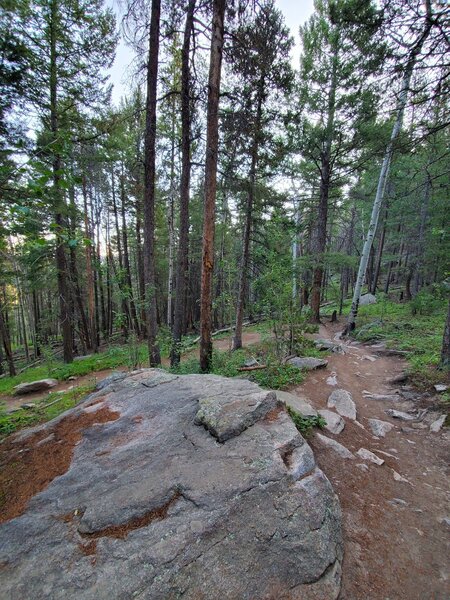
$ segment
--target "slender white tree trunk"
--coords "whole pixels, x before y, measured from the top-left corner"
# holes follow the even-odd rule
[[[359,302],[363,283],[366,272],[371,249],[377,226],[381,207],[383,201],[390,167],[394,150],[395,144],[401,130],[411,79],[416,61],[431,30],[432,24],[430,15],[431,9],[427,1],[427,16],[422,34],[412,48],[409,57],[404,73],[402,83],[401,89],[396,108],[396,118],[389,143],[386,150],[381,169],[369,226],[362,253],[355,285],[351,308],[348,318],[347,325],[344,331],[344,335],[354,330],[359,306]]]

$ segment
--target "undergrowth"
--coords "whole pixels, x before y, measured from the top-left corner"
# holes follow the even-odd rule
[[[4,437],[24,427],[35,425],[52,419],[67,410],[74,407],[83,397],[92,392],[95,386],[91,385],[80,386],[64,393],[51,393],[43,400],[39,402],[32,408],[23,408],[17,411],[10,413],[6,413],[3,408],[0,408],[0,438]],[[50,406],[46,406],[52,403],[54,403]]]
[[[289,406],[287,406],[287,411],[299,432],[305,437],[308,437],[311,433],[314,427],[322,428],[326,426],[326,421],[321,415],[315,416],[304,416],[300,413],[296,411]]]

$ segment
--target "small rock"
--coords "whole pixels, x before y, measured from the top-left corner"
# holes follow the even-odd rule
[[[392,416],[390,417],[406,421],[412,421],[416,420],[416,416],[400,411],[398,411],[393,409],[389,409],[385,411],[387,415]]]
[[[373,434],[378,437],[384,438],[386,434],[390,432],[394,427],[391,423],[384,421],[376,419],[368,419],[369,424]]]
[[[351,451],[350,451],[340,443],[319,433],[316,433],[316,437],[319,439],[322,444],[331,449],[338,454],[341,458],[348,459],[354,459],[355,457]]]
[[[256,366],[259,364],[257,360],[253,357],[249,359],[248,359],[245,361],[243,366],[245,367],[249,367]]]
[[[447,391],[449,386],[444,384],[437,384],[435,385],[434,386],[435,390],[439,393]]]
[[[69,376],[67,380],[70,381],[76,381],[77,378],[74,376]]]
[[[337,378],[337,374],[334,372],[332,372],[330,376],[326,379],[326,383],[331,386],[336,386],[338,383]]]
[[[359,463],[356,465],[360,470],[368,472],[369,470],[369,468],[367,464],[363,463]]]
[[[398,498],[393,498],[392,500],[388,501],[390,504],[395,505],[406,506],[408,505],[407,502],[402,499]]]
[[[277,390],[275,392],[279,400],[297,412],[305,416],[317,416],[317,411],[312,407],[304,396],[300,396],[287,392]]]
[[[450,519],[449,517],[445,517],[439,520],[440,523],[445,525],[449,527],[450,527]]]
[[[342,432],[345,426],[345,423],[341,416],[332,411],[324,409],[317,412],[324,418],[326,422],[325,429],[329,432],[336,435]]]
[[[385,451],[377,449],[376,452],[381,453],[386,456],[387,456],[396,460],[398,460],[400,459],[396,456]]]
[[[27,394],[32,392],[43,391],[47,390],[57,385],[58,381],[54,379],[49,378],[26,383],[22,383],[14,387],[14,395],[20,395]]]
[[[393,384],[403,383],[403,382],[407,381],[409,376],[407,372],[403,372],[395,376],[389,380],[388,379],[388,383]]]
[[[300,369],[309,370],[313,370],[326,367],[328,363],[326,360],[313,357],[293,357],[287,360],[287,364],[289,364]]]
[[[446,415],[444,414],[443,414],[436,420],[430,425],[430,431],[434,433],[436,433],[440,431],[444,424],[446,419]]]
[[[392,469],[394,480],[397,481],[401,482],[410,483],[406,478],[402,477],[399,473]]]
[[[328,339],[315,339],[314,343],[317,349],[323,351],[330,351],[334,353],[339,353],[343,354],[344,352],[341,344],[337,344],[333,341]]]
[[[375,304],[377,301],[376,297],[372,294],[369,293],[365,294],[360,297],[359,304],[362,306],[368,305]]]
[[[353,400],[351,395],[348,391],[341,389],[337,389],[332,392],[328,399],[327,404],[328,408],[335,408],[338,413],[342,416],[346,417],[352,420],[356,420],[357,413],[356,412],[356,406]]]
[[[365,355],[364,354],[363,359],[368,360],[371,362],[375,362],[377,359],[376,357],[369,355]]]
[[[35,408],[36,404],[34,403],[25,403],[21,405],[21,408],[26,409],[31,409]]]
[[[377,456],[375,454],[368,450],[364,448],[360,448],[357,452],[358,455],[365,460],[368,460],[379,466],[383,465],[385,461]]]
[[[399,398],[397,394],[374,394],[369,392],[365,390],[362,391],[364,397],[372,400],[385,401],[392,401],[394,402],[399,400]]]

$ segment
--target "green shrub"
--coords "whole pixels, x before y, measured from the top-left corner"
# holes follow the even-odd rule
[[[326,424],[325,419],[321,416],[304,416],[300,413],[291,408],[292,407],[287,406],[287,411],[299,432],[304,436],[307,437],[311,434],[313,427],[323,428]]]

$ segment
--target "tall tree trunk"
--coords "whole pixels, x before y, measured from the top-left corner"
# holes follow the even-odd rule
[[[324,270],[324,254],[326,250],[327,235],[328,203],[331,175],[331,155],[332,143],[334,135],[334,126],[336,106],[337,72],[339,45],[338,39],[334,51],[330,87],[328,97],[326,136],[324,143],[324,147],[321,153],[320,184],[320,196],[316,224],[312,241],[312,251],[315,255],[316,265],[313,271],[311,296],[310,300],[311,314],[311,321],[315,323],[320,323],[320,309],[322,285]]]
[[[129,300],[130,310],[132,323],[137,336],[140,335],[139,323],[134,298],[132,282],[129,256],[127,227],[125,209],[125,193],[124,176],[122,172],[120,179],[121,199],[122,238],[123,244],[123,255],[125,276]]]
[[[154,240],[155,226],[155,158],[156,124],[157,84],[159,45],[160,11],[161,0],[152,0],[147,75],[146,121],[145,138],[145,156],[144,160],[145,172],[144,195],[144,259],[146,318],[149,358],[150,367],[158,366],[161,362],[159,348],[156,341],[157,329],[156,283],[155,272]]]
[[[419,291],[421,287],[423,277],[422,270],[424,251],[425,228],[428,215],[428,209],[431,192],[431,181],[429,173],[427,171],[424,187],[424,196],[421,208],[419,230],[416,249],[415,272],[413,287],[413,294],[416,295]]]
[[[186,310],[186,288],[189,265],[189,216],[191,157],[191,97],[191,87],[189,63],[191,39],[195,6],[195,0],[190,0],[188,6],[185,25],[182,51],[181,80],[181,138],[182,164],[180,188],[180,215],[178,251],[176,269],[176,282],[173,333],[173,340],[171,352],[171,365],[176,366],[180,360],[180,350],[179,346],[183,330],[183,325],[186,320],[185,316]]]
[[[409,58],[404,72],[402,85],[396,109],[396,118],[391,135],[391,138],[386,150],[381,169],[369,226],[361,257],[351,308],[344,334],[347,334],[355,328],[362,286],[366,271],[370,252],[377,226],[380,211],[384,196],[391,162],[395,147],[395,143],[400,133],[412,75],[416,61],[421,52],[423,46],[430,33],[433,24],[432,17],[431,0],[426,0],[427,15],[425,21],[422,33],[410,52]]]
[[[265,84],[264,77],[262,77],[259,83],[254,134],[251,150],[251,163],[249,175],[249,185],[245,215],[245,219],[243,241],[243,248],[241,260],[241,267],[237,305],[235,332],[233,342],[233,349],[236,350],[242,348],[242,333],[244,313],[245,294],[248,283],[248,275],[250,240],[253,216],[253,208],[254,204],[258,155],[261,131],[262,107]]]
[[[450,298],[449,300],[448,309],[446,322],[444,330],[440,365],[441,368],[450,371]]]
[[[9,370],[9,374],[11,377],[16,375],[16,373],[11,346],[9,333],[4,316],[3,306],[0,302],[0,338],[4,348]]]
[[[114,172],[112,171],[111,175],[112,177],[112,195],[113,207],[114,221],[116,233],[118,257],[119,261],[119,273],[115,270],[116,277],[120,295],[123,318],[123,323],[122,328],[125,340],[128,338],[128,329],[131,325],[130,315],[127,300],[126,290],[124,288],[124,283],[123,279],[124,269],[121,236],[119,226],[117,204],[116,200]]]
[[[67,277],[67,267],[63,233],[65,229],[64,217],[62,213],[64,205],[60,183],[61,177],[62,162],[59,147],[58,99],[57,92],[58,88],[57,67],[57,53],[56,49],[57,35],[56,27],[58,16],[58,9],[57,0],[52,0],[51,5],[50,28],[50,127],[52,136],[53,156],[52,164],[53,178],[53,188],[55,207],[56,241],[56,250],[55,254],[58,286],[60,315],[59,316],[63,341],[63,358],[65,363],[73,362],[73,349],[72,324]]]
[[[86,177],[83,175],[82,182],[82,191],[84,207],[84,220],[85,236],[88,241],[85,245],[86,277],[88,302],[89,328],[90,333],[89,344],[89,348],[96,352],[97,352],[97,336],[95,318],[95,302],[94,281],[94,277],[92,259],[93,242],[88,209]]]
[[[386,230],[388,211],[388,205],[386,205],[385,213],[384,214],[383,225],[376,257],[373,277],[371,281],[370,293],[375,294],[377,289],[378,281],[381,269],[381,264],[384,247],[386,234]]]
[[[205,167],[203,237],[201,286],[200,349],[200,369],[204,372],[210,372],[212,358],[212,285],[214,262],[215,204],[216,198],[218,149],[218,115],[220,88],[224,26],[224,19],[226,0],[213,0],[213,12],[208,89],[207,124],[206,154]]]

